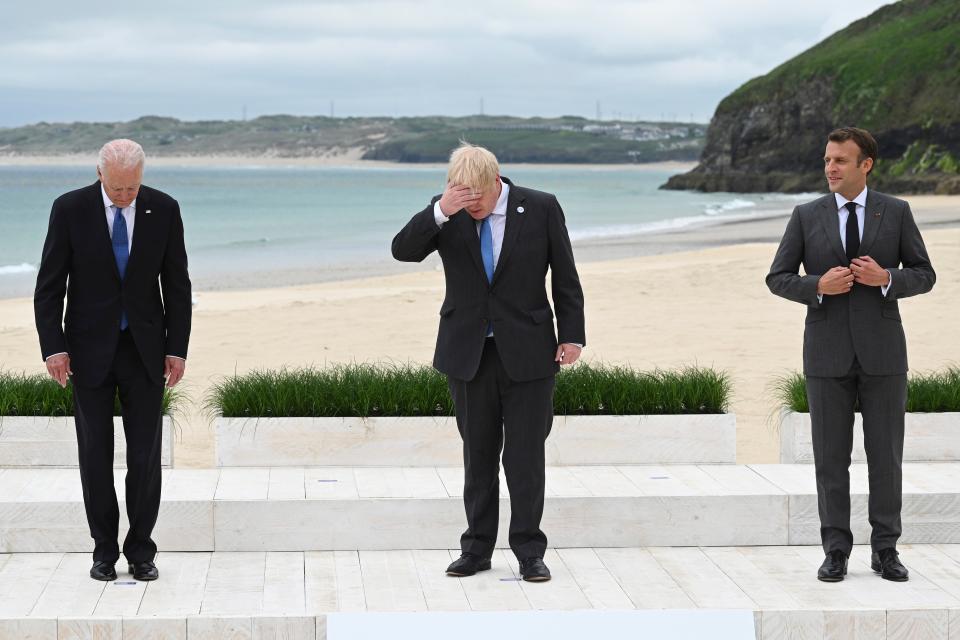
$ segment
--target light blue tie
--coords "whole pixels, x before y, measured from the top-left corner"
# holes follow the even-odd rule
[[[492,283],[494,271],[493,239],[490,218],[492,216],[488,216],[482,220],[480,231],[480,240],[481,254],[485,271],[487,276],[488,282]]]
[[[114,206],[115,214],[112,233],[112,246],[121,281],[125,278],[125,273],[129,258],[128,233],[125,219],[122,212],[122,208]],[[120,330],[126,330],[128,326],[128,321],[126,313],[123,309],[121,315]]]

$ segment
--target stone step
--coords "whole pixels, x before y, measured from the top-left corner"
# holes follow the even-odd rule
[[[457,541],[465,525],[462,498],[462,469],[454,467],[416,468],[273,468],[165,469],[163,500],[154,539],[166,551],[308,551],[317,550],[444,549]],[[564,547],[706,546],[818,544],[819,526],[812,465],[708,465],[548,467],[543,527],[552,545]],[[91,546],[84,514],[78,470],[70,469],[0,469],[0,552],[65,552],[89,550]],[[904,465],[903,543],[960,543],[960,463],[913,463]],[[851,470],[853,530],[858,543],[868,541],[866,466],[854,465]],[[501,478],[500,545],[505,546],[510,508],[506,482]],[[118,495],[123,496],[123,471],[115,471]]]
[[[960,545],[902,545],[901,556],[911,572],[909,583],[884,582],[869,569],[869,547],[854,548],[846,581],[827,585],[814,579],[823,552],[814,546],[716,547],[550,548],[545,558],[554,578],[548,583],[530,584],[518,580],[516,561],[508,551],[495,551],[491,570],[462,580],[445,576],[442,570],[459,552],[446,549],[298,552],[159,552],[160,580],[137,583],[122,571],[118,580],[107,584],[88,579],[89,553],[0,554],[0,638],[34,638],[42,640],[73,638],[132,639],[284,638],[294,640],[342,640],[345,631],[377,618],[392,624],[391,638],[435,637],[410,635],[409,628],[424,627],[424,617],[442,617],[447,629],[498,622],[504,638],[530,637],[510,633],[524,620],[538,619],[555,626],[558,619],[577,620],[592,613],[594,629],[603,637],[712,638],[743,637],[743,627],[756,638],[857,638],[922,640],[953,637],[960,620]],[[718,624],[714,633],[687,635],[652,633],[655,622],[673,619],[674,631],[699,622]],[[561,640],[574,637],[562,628],[549,636]],[[721,634],[721,628],[739,628],[739,635]]]

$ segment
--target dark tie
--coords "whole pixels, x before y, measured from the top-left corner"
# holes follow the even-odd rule
[[[125,272],[129,258],[128,233],[125,219],[122,212],[122,208],[114,206],[113,208],[115,212],[112,235],[112,245],[118,270],[121,280],[125,278]],[[128,326],[128,320],[125,311],[121,311],[120,330],[126,330]]]
[[[848,259],[851,260],[858,257],[860,244],[859,229],[858,221],[856,213],[856,202],[849,202],[844,205],[849,212],[846,224],[845,232],[846,244],[846,254]]]

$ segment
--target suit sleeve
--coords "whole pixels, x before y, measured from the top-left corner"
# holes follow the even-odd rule
[[[421,262],[434,251],[438,249],[438,237],[441,227],[437,224],[434,214],[434,205],[439,198],[438,196],[433,199],[428,207],[415,215],[394,238],[392,242],[392,255],[396,260],[406,262]]]
[[[584,307],[584,298],[562,209],[558,201],[553,198],[552,209],[548,214],[549,259],[550,264],[552,293],[557,324],[559,343],[572,343],[586,346]]]
[[[186,359],[191,328],[192,312],[192,290],[188,270],[188,261],[185,247],[183,223],[178,203],[174,203],[170,231],[160,276],[164,308],[166,336],[165,354]]]
[[[780,243],[766,279],[766,284],[772,293],[792,301],[818,308],[821,304],[816,293],[820,275],[799,275],[799,269],[802,263],[804,252],[804,236],[798,206],[793,212]]]
[[[900,247],[901,268],[889,270],[891,274],[891,285],[886,299],[898,299],[925,293],[931,290],[936,280],[936,275],[929,259],[925,245],[909,206],[905,204],[905,209],[901,220]]]
[[[57,200],[52,208],[38,272],[34,298],[35,322],[39,337],[42,358],[46,360],[50,355],[67,352],[67,347],[63,327],[63,309],[69,270],[72,259],[72,248],[62,206]]]

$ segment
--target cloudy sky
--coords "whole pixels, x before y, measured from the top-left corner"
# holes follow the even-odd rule
[[[148,114],[190,119],[233,119],[278,113],[327,115],[332,105],[336,116],[465,114],[484,113],[528,116],[572,114],[595,117],[598,103],[603,117],[708,121],[719,99],[747,80],[767,71],[885,3],[881,0],[806,0],[800,3],[765,0],[491,0],[469,3],[452,0],[343,1],[181,0],[145,3],[108,1],[39,0],[6,4],[0,24],[0,127],[39,122],[126,120]]]

